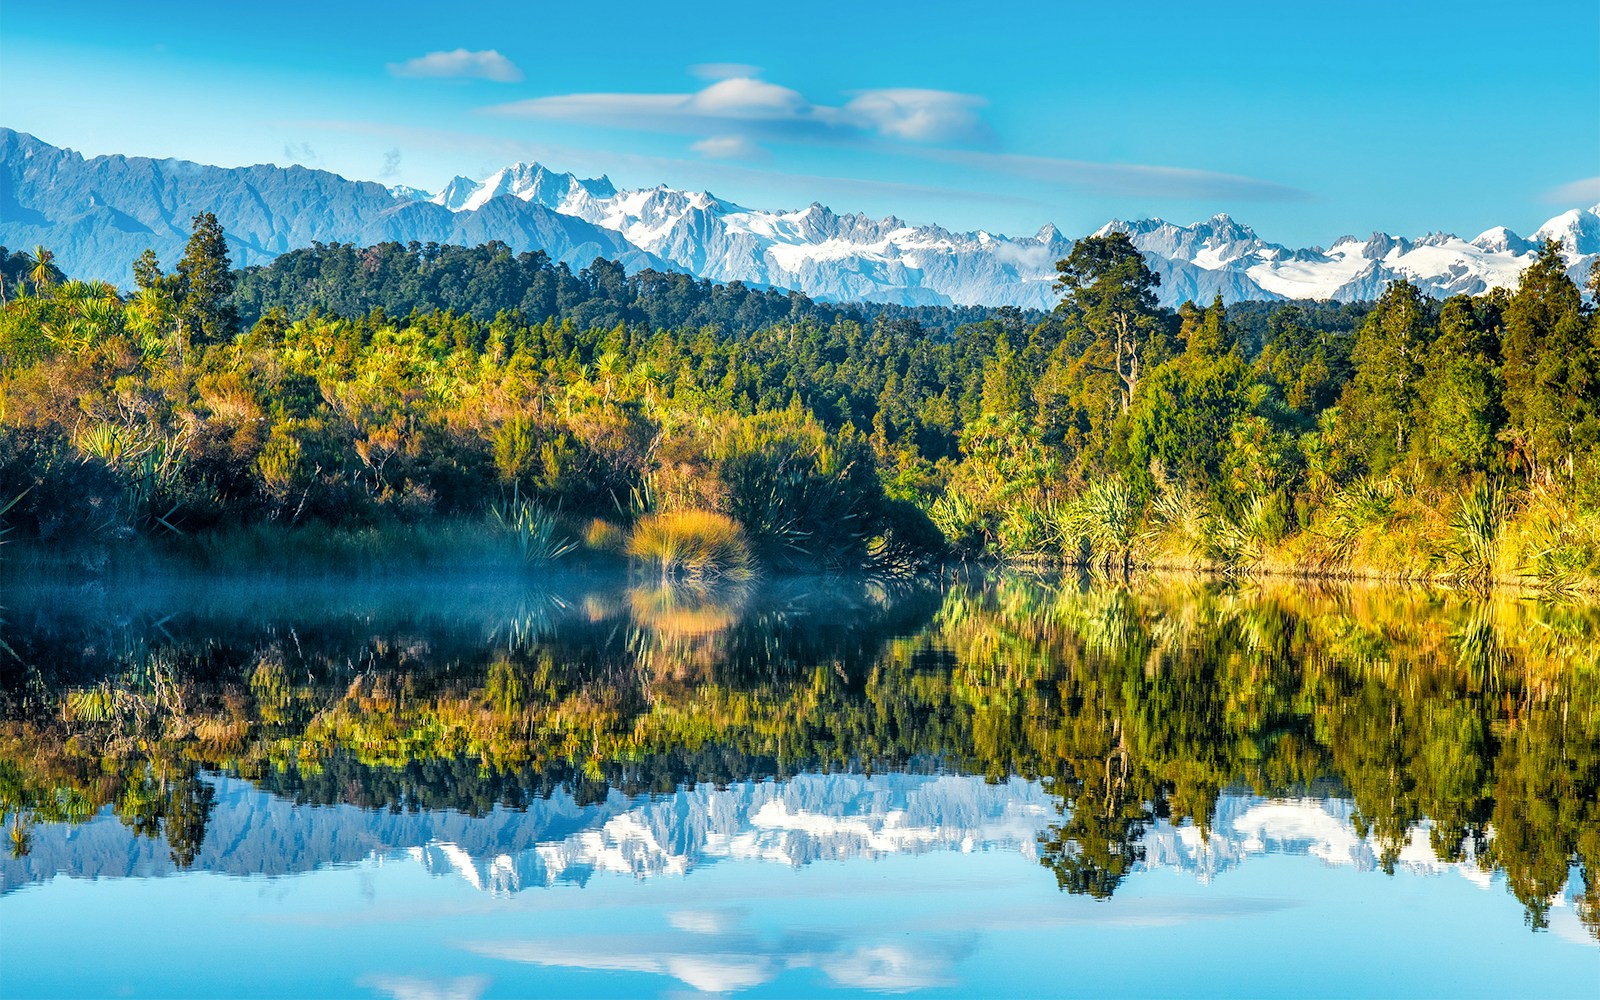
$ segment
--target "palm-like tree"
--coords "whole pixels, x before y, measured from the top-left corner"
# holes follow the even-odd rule
[[[43,290],[55,284],[57,270],[53,265],[54,253],[40,244],[35,250],[31,258],[32,266],[29,272],[29,279],[33,282],[36,295],[42,294]]]

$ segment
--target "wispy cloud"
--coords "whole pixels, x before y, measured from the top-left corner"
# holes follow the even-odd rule
[[[1315,200],[1311,193],[1271,181],[1237,175],[1179,167],[1139,164],[1098,162],[1007,153],[961,150],[926,150],[921,155],[974,168],[1100,194],[1140,197],[1265,202],[1297,202]]]
[[[383,166],[379,174],[380,178],[388,179],[398,175],[401,161],[401,153],[398,146],[385,151]]]
[[[717,934],[729,931],[741,920],[744,914],[743,910],[718,910],[692,909],[673,911],[667,914],[667,922],[675,929],[697,934]]]
[[[692,144],[690,148],[708,159],[729,160],[750,160],[763,158],[767,153],[764,149],[744,136],[736,135],[711,136]]]
[[[693,925],[687,934],[617,934],[602,939],[574,937],[539,940],[465,942],[461,947],[484,957],[548,967],[561,967],[595,971],[625,971],[651,973],[672,978],[706,993],[728,993],[768,984],[790,969],[819,969],[838,985],[863,990],[900,993],[953,984],[951,963],[972,953],[975,940],[969,935],[932,937],[911,943],[872,942],[854,945],[826,934],[803,935],[768,941],[746,934],[726,934]]]
[[[630,971],[668,975],[696,989],[710,993],[725,993],[761,985],[774,979],[783,966],[771,956],[740,951],[705,948],[690,940],[676,947],[663,941],[659,945],[643,940],[619,939],[593,943],[571,940],[466,944],[468,950],[486,957],[550,967],[564,967],[598,971]]]
[[[406,976],[375,975],[364,978],[357,984],[379,991],[396,1000],[478,1000],[492,982],[488,977],[478,976],[438,980]]]
[[[727,75],[754,67],[720,65],[694,68],[715,81],[697,91],[685,93],[578,93],[534,98],[487,107],[487,113],[538,120],[568,121],[638,131],[696,136],[690,148],[707,160],[752,160],[764,154],[764,143],[819,142],[872,149],[879,153],[940,161],[1006,178],[1018,178],[1075,191],[1127,197],[1242,202],[1292,202],[1314,200],[1311,194],[1284,184],[1246,176],[1174,166],[1099,162],[994,151],[994,134],[981,116],[987,100],[977,95],[921,88],[880,88],[850,92],[848,102],[838,106],[814,102],[798,91],[752,75]]]
[[[762,71],[760,67],[744,63],[726,62],[696,64],[690,67],[690,73],[698,78],[713,81],[732,78],[759,76]]]
[[[914,142],[956,142],[987,141],[991,136],[988,128],[980,119],[977,110],[987,104],[986,100],[976,96],[936,90],[908,88],[888,88],[858,92],[842,111],[847,119],[867,124],[881,134]]]
[[[1600,175],[1576,180],[1548,190],[1544,195],[1544,201],[1566,207],[1580,206],[1587,207],[1600,202]]]
[[[736,198],[767,198],[763,204],[799,207],[814,197],[828,202],[836,208],[854,208],[860,199],[892,203],[909,199],[929,200],[970,211],[986,211],[994,207],[1026,208],[1031,215],[1042,215],[1056,207],[1053,202],[989,187],[918,184],[906,181],[780,170],[722,159],[660,156],[593,147],[579,147],[499,137],[452,129],[440,129],[355,119],[283,119],[271,123],[286,129],[307,129],[338,136],[361,135],[414,150],[447,151],[454,165],[468,155],[479,161],[481,176],[514,160],[536,161],[565,170],[594,173],[610,172],[615,180],[631,176],[629,183],[649,185],[665,182],[675,186],[705,186]],[[918,147],[895,144],[903,152],[920,152]],[[407,160],[415,168],[415,155]],[[913,221],[934,221],[919,217]]]
[[[389,73],[398,77],[425,78],[473,78],[505,83],[519,82],[524,79],[523,71],[496,50],[471,51],[463,48],[453,50],[432,52],[405,62],[388,64]]]
[[[309,142],[296,143],[286,143],[283,149],[285,160],[292,163],[300,163],[304,165],[314,165],[320,161],[320,157]]]

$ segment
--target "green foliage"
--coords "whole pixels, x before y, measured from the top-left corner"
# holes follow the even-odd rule
[[[1594,402],[1600,321],[1564,273],[1560,252],[1547,247],[1516,291],[1435,303],[1398,281],[1371,308],[1323,303],[1156,308],[1157,277],[1123,233],[1081,240],[1057,269],[1064,300],[1054,314],[822,305],[796,295],[621,268],[602,259],[575,273],[540,254],[512,255],[505,246],[316,246],[239,273],[228,272],[226,236],[202,212],[189,251],[171,275],[149,253],[137,261],[135,295],[50,271],[48,250],[0,257],[12,296],[0,308],[0,428],[11,434],[0,479],[14,497],[11,543],[105,551],[138,536],[165,546],[184,534],[320,526],[354,534],[481,518],[508,492],[584,524],[615,524],[600,553],[643,514],[706,509],[734,519],[760,565],[779,570],[869,569],[893,575],[944,556],[1062,560],[1090,565],[1168,563],[1477,579],[1486,560],[1449,521],[1476,484],[1492,476],[1511,498],[1564,478],[1549,500],[1511,503],[1488,576],[1587,581],[1600,553],[1588,538],[1583,470],[1600,467],[1600,407]],[[70,514],[49,511],[74,492],[86,499]],[[239,335],[232,308],[251,324]]]
[[[1165,345],[1161,319],[1156,312],[1155,290],[1161,278],[1150,269],[1125,232],[1113,232],[1103,236],[1091,236],[1077,241],[1068,257],[1058,262],[1056,288],[1066,293],[1066,305],[1095,337],[1088,356],[1092,365],[1117,377],[1122,413],[1127,414],[1142,373],[1159,361]]]
[[[1054,808],[1038,837],[1040,874],[1066,891],[1106,899],[1136,880],[1146,832],[1160,820],[1208,836],[1223,795],[1340,797],[1355,811],[1348,834],[1366,843],[1384,872],[1422,848],[1444,863],[1473,863],[1503,883],[1533,928],[1547,921],[1553,896],[1565,892],[1588,919],[1600,856],[1600,620],[1593,606],[1503,596],[1167,578],[1095,583],[1001,573],[899,587],[835,578],[829,586],[635,580],[562,581],[560,590],[432,587],[383,602],[333,589],[255,588],[230,601],[208,593],[187,615],[108,619],[82,599],[45,615],[30,607],[6,628],[19,667],[0,673],[0,809],[23,836],[37,823],[86,823],[109,807],[138,837],[167,837],[179,863],[194,860],[211,818],[203,772],[224,770],[301,804],[492,814],[565,789],[579,804],[668,792],[682,784],[777,779],[799,772],[880,771],[933,760],[948,772],[1039,781]]]
[[[1107,478],[1096,481],[1064,507],[1059,514],[1063,537],[1068,541],[1068,552],[1081,552],[1085,561],[1108,566],[1116,564],[1126,565],[1131,555],[1131,546],[1138,532],[1141,506],[1132,487],[1120,478]]]
[[[1502,488],[1496,483],[1486,480],[1476,484],[1461,497],[1450,523],[1453,534],[1447,555],[1452,571],[1464,579],[1481,584],[1491,580],[1496,559],[1496,546],[1508,512],[1508,500]]]

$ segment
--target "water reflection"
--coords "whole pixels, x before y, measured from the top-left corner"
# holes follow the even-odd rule
[[[56,874],[152,874],[188,868],[269,875],[411,850],[414,862],[505,892],[621,871],[640,878],[734,859],[786,861],[985,848],[1029,853],[1064,892],[1108,899],[1141,873],[1176,867],[1206,878],[1260,852],[1307,853],[1331,864],[1502,879],[1535,929],[1561,909],[1600,939],[1600,614],[1591,607],[1377,590],[1330,591],[1175,581],[1110,586],[1010,575],[916,586],[830,579],[691,590],[617,579],[548,579],[533,587],[474,580],[361,589],[254,584],[235,591],[173,581],[133,589],[36,589],[6,594],[0,783],[12,857],[1,865],[6,890]],[[862,975],[892,975],[894,959],[864,957]]]

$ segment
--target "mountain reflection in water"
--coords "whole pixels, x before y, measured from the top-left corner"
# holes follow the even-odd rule
[[[1391,590],[1347,590],[1155,580],[1123,585],[1012,575],[921,584],[791,580],[707,590],[612,578],[550,578],[533,587],[481,580],[367,586],[145,582],[136,588],[9,588],[5,598],[0,786],[11,848],[0,867],[5,892],[55,876],[155,876],[186,869],[273,876],[395,855],[498,893],[587,880],[612,871],[645,878],[740,859],[792,865],[865,856],[985,850],[1027,854],[1066,892],[1107,899],[1140,873],[1175,867],[1208,878],[1263,853],[1310,854],[1333,866],[1442,873],[1506,885],[1531,928],[1564,923],[1600,939],[1600,612],[1588,606]]]

